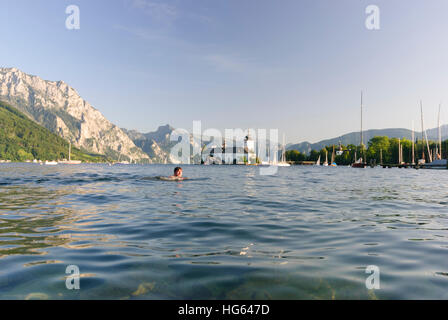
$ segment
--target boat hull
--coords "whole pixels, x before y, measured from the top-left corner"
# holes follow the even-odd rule
[[[290,167],[291,165],[287,163],[276,163],[278,164],[274,164],[274,166],[283,167]]]
[[[77,165],[82,163],[82,161],[70,160],[72,161],[61,161],[57,163],[60,164],[66,164],[73,165]]]
[[[447,159],[439,159],[437,160],[432,161],[434,162],[423,164],[422,163],[421,168],[428,169],[447,169]]]
[[[367,164],[365,163],[355,163],[351,165],[353,166],[351,167],[356,168],[366,168]]]

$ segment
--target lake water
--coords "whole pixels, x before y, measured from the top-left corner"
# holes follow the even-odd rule
[[[281,168],[276,176],[262,176],[257,167],[233,166],[184,166],[184,175],[193,178],[189,181],[171,182],[155,180],[154,176],[171,175],[174,165],[120,165],[42,166],[31,164],[1,164],[0,169],[0,299],[265,299],[448,299],[448,171],[369,168],[364,169],[298,166]],[[78,265],[81,275],[79,290],[67,290],[65,277],[67,265]],[[366,289],[366,268],[374,264],[380,269],[380,290]]]

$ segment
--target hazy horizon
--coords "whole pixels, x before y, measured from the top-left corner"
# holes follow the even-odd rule
[[[360,130],[360,91],[364,91],[364,129],[401,128],[411,129],[413,119],[418,132],[420,117],[419,100],[423,100],[426,129],[436,128],[439,102],[447,102],[448,64],[444,55],[448,48],[443,36],[448,29],[444,13],[448,11],[448,2],[441,0],[424,3],[416,0],[404,3],[379,0],[374,3],[380,10],[380,30],[368,30],[365,26],[367,1],[274,1],[236,1],[214,2],[198,0],[173,1],[123,0],[112,3],[105,1],[20,1],[2,3],[0,22],[2,39],[7,49],[0,52],[1,66],[14,67],[47,80],[66,82],[117,126],[142,132],[154,131],[158,126],[168,124],[174,127],[190,129],[194,120],[201,120],[203,128],[277,128],[286,134],[288,143],[315,142]],[[66,7],[72,3],[80,7],[80,30],[69,30],[65,28]],[[447,105],[442,105],[442,123],[446,123],[445,118]]]

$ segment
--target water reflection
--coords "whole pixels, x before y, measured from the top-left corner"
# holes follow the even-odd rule
[[[113,235],[91,233],[96,228],[88,228],[103,220],[98,218],[98,214],[105,209],[91,204],[84,207],[71,203],[67,197],[74,195],[90,194],[88,191],[71,187],[53,189],[36,186],[12,186],[2,188],[0,195],[0,258],[12,255],[44,255],[48,253],[44,250],[51,247],[80,248],[90,247],[92,243],[112,239]],[[73,244],[81,240],[87,244]],[[36,263],[29,263],[25,266],[32,266]],[[115,208],[109,206],[108,210]]]

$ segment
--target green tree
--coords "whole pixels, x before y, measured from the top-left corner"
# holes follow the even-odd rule
[[[16,161],[23,161],[36,159],[45,160],[56,160],[68,158],[68,151],[69,143],[60,137],[34,122],[17,110],[5,103],[0,101],[0,159]],[[105,156],[87,154],[76,148],[72,148],[72,159],[93,162],[105,161]]]
[[[391,143],[390,139],[386,136],[376,136],[371,139],[368,143],[368,149],[366,153],[367,157],[367,161],[374,160],[378,163],[380,163],[381,154],[382,152],[382,157],[383,163],[391,163],[391,157],[390,153]]]
[[[296,162],[305,161],[306,159],[306,155],[302,153],[297,150],[289,150],[287,151],[286,152],[286,160],[288,161],[292,161]]]
[[[307,159],[310,161],[312,161],[316,162],[320,155],[320,152],[315,150],[311,150],[311,151]]]

